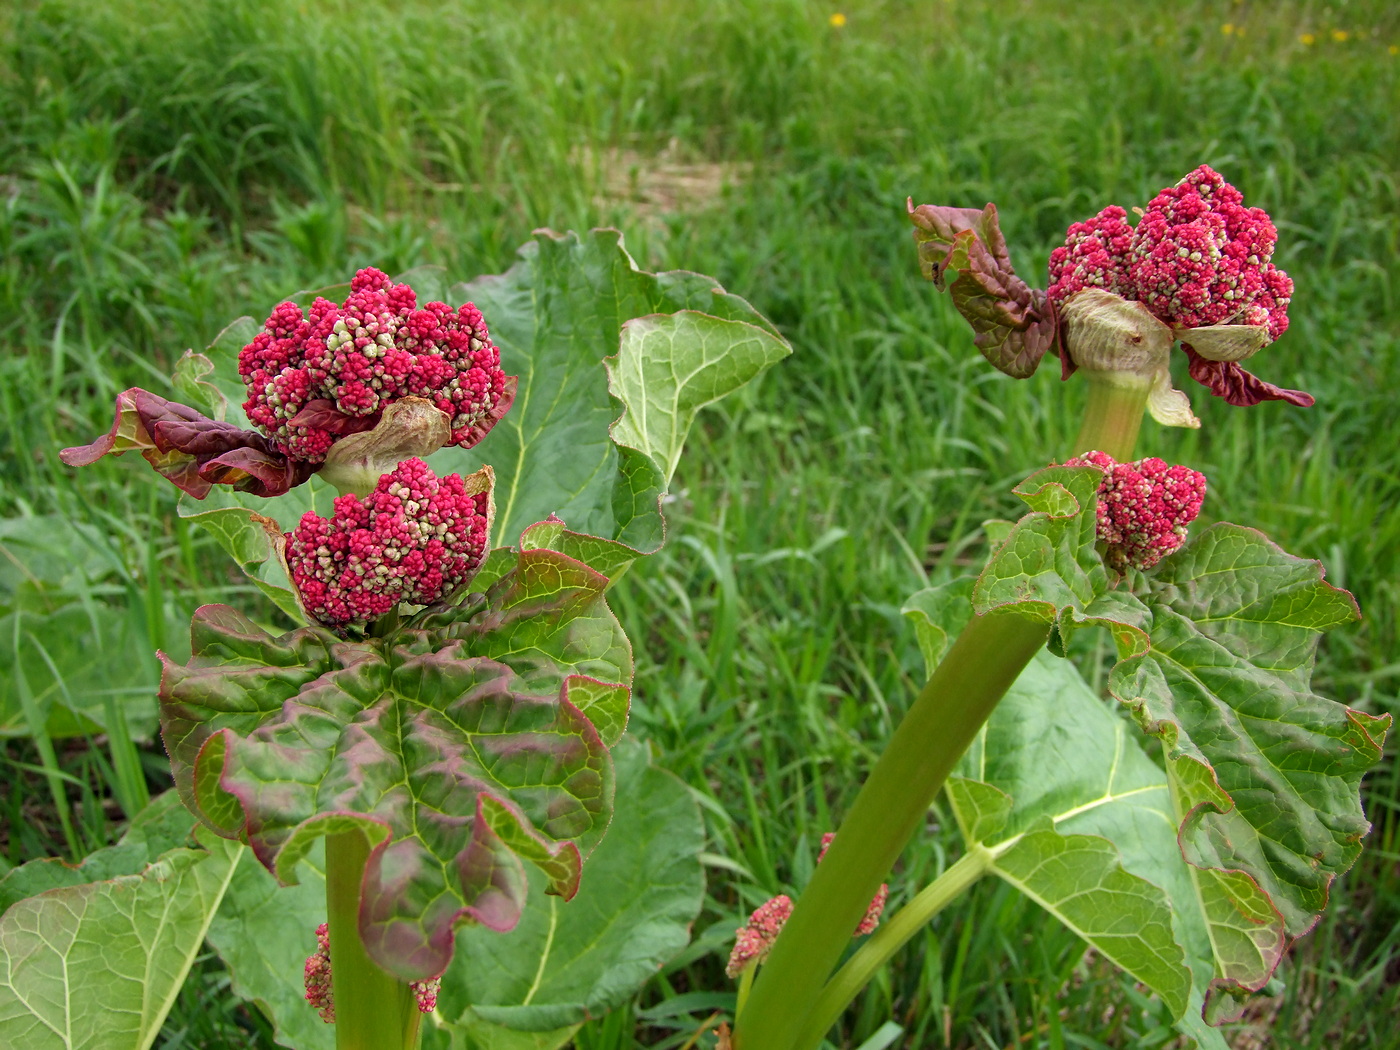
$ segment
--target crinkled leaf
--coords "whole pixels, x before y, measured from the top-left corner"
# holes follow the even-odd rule
[[[663,964],[688,943],[690,926],[700,911],[704,884],[698,856],[705,838],[698,808],[683,784],[671,774],[649,765],[645,746],[627,740],[614,751],[617,768],[617,806],[613,824],[591,857],[579,893],[568,903],[534,892],[518,927],[506,937],[480,927],[463,929],[457,936],[458,955],[444,977],[440,1009],[468,1030],[474,1043],[484,1026],[498,1025],[536,1032],[562,1029],[599,1016],[627,1001]],[[532,889],[539,887],[540,876],[531,874]]]
[[[0,1045],[36,1050],[104,1050],[112,1046],[144,1050],[152,1045],[202,943],[209,923],[224,894],[244,848],[209,836],[208,850],[173,849],[140,873],[81,885],[57,888],[14,904],[0,918]]]
[[[1112,581],[1096,549],[1096,500],[1102,473],[1093,468],[1059,466],[1037,471],[1013,490],[1032,509],[1008,530],[975,583],[972,595],[973,608],[980,614],[1006,608],[1053,625],[1061,652],[1074,630],[1087,625],[1108,626],[1123,651],[1136,651],[1146,647],[1145,612],[1129,593],[1109,591]]]
[[[907,203],[922,271],[941,290],[948,289],[954,304],[976,333],[974,343],[993,366],[1018,379],[1032,375],[1045,353],[1058,345],[1058,323],[1053,305],[1043,291],[1033,290],[1014,273],[994,205],[989,203],[982,211],[926,205],[915,207],[910,198]]]
[[[608,434],[620,411],[609,395],[603,359],[619,353],[624,322],[649,315],[693,310],[732,325],[701,325],[674,343],[678,374],[665,379],[691,390],[681,379],[705,353],[711,360],[725,349],[716,342],[717,333],[729,332],[740,347],[784,345],[774,329],[745,300],[724,291],[711,277],[680,271],[653,274],[638,269],[615,230],[595,230],[585,235],[542,232],[520,250],[521,260],[505,274],[480,278],[450,290],[451,301],[472,300],[482,312],[501,351],[503,369],[519,375],[520,392],[514,407],[480,446],[473,450],[443,449],[429,461],[436,471],[466,474],[489,462],[496,470],[499,534],[517,536],[526,526],[556,514],[578,532],[613,538],[644,552],[658,547],[663,535],[657,496],[667,480],[647,454],[616,447]],[[646,396],[664,402],[679,401],[676,395],[647,387]],[[728,392],[720,382],[707,387],[709,399]]]
[[[516,569],[464,605],[431,609],[415,626],[386,640],[348,641],[313,626],[274,639],[229,607],[209,606],[196,612],[192,659],[186,668],[167,661],[161,692],[163,733],[180,792],[209,824],[225,834],[246,837],[263,863],[286,882],[317,837],[358,825],[375,846],[365,877],[359,927],[368,949],[381,965],[409,981],[440,974],[451,957],[453,928],[469,918],[503,930],[517,923],[526,888],[522,857],[546,873],[550,891],[571,897],[577,886],[582,855],[596,843],[612,813],[612,765],[602,739],[585,711],[620,733],[632,671],[630,646],[604,601],[605,578],[555,551],[522,551]]]
[[[224,421],[228,416],[229,399],[218,383],[214,362],[205,354],[187,350],[178,361],[172,376],[172,385],[185,402],[216,421]]]
[[[136,450],[161,474],[181,489],[200,500],[215,486],[228,486],[259,496],[279,496],[305,481],[313,469],[309,464],[290,459],[259,433],[206,417],[197,410],[136,387],[117,394],[114,421],[110,431],[87,445],[62,449],[60,459],[69,466],[86,466],[107,455]]]
[[[1252,884],[1272,901],[1290,937],[1310,930],[1324,907],[1332,880],[1350,867],[1369,828],[1359,800],[1359,780],[1379,759],[1390,717],[1366,715],[1313,693],[1310,682],[1319,633],[1358,618],[1351,595],[1324,582],[1320,563],[1290,556],[1257,531],[1222,523],[1205,530],[1159,567],[1149,603],[1151,650],[1122,659],[1111,676],[1110,690],[1132,708],[1144,730],[1162,738],[1185,822],[1180,837],[1187,858],[1200,868],[1222,872],[1224,892],[1237,885],[1246,911],[1263,912]]]

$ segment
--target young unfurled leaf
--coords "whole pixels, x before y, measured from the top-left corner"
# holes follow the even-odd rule
[[[86,446],[63,449],[59,457],[69,466],[86,466],[109,454],[138,450],[157,472],[197,499],[203,499],[215,485],[226,485],[261,497],[281,495],[305,481],[315,467],[287,457],[258,433],[206,417],[193,408],[170,401],[137,387],[118,393],[112,429]]]
[[[0,918],[0,1045],[28,1050],[77,1050],[94,1047],[149,1048],[154,1042],[197,954],[202,949],[205,932],[244,849],[208,834],[207,850],[173,849],[138,873],[85,884],[59,887],[15,903]]]
[[[999,228],[996,207],[990,203],[982,210],[923,205],[915,207],[910,198],[907,202],[922,271],[940,289],[949,289],[954,305],[975,331],[974,343],[992,365],[1015,378],[1024,378],[1033,374],[1045,353],[1058,345],[1058,325],[1054,307],[1043,291],[1033,290],[1014,273],[1004,237]]]
[[[551,891],[570,897],[577,888],[581,859],[603,833],[612,807],[612,764],[592,716],[612,735],[622,732],[631,676],[631,649],[602,597],[606,578],[556,551],[521,552],[515,569],[469,603],[434,608],[412,626],[386,639],[349,642],[322,628],[304,628],[274,639],[227,606],[208,606],[196,613],[190,666],[167,664],[161,692],[163,733],[182,796],[222,834],[246,838],[262,862],[286,882],[316,837],[358,824],[376,845],[365,878],[360,925],[367,948],[378,963],[408,981],[438,975],[451,957],[453,928],[468,919],[509,930],[519,918],[526,887],[522,857],[546,873]]]
[[[487,463],[496,469],[499,535],[513,536],[555,513],[577,531],[618,540],[643,552],[655,549],[662,541],[662,522],[657,502],[686,431],[680,421],[700,405],[728,393],[789,350],[779,335],[745,300],[724,291],[712,278],[682,271],[653,274],[638,269],[615,230],[595,230],[585,235],[541,233],[521,249],[521,260],[504,275],[483,277],[453,288],[450,297],[472,300],[487,318],[505,370],[519,375],[520,393],[513,408],[477,449],[443,449],[428,461],[437,472],[469,473]],[[619,416],[619,405],[610,395],[603,359],[619,354],[614,370],[633,377],[617,390],[633,420],[659,410],[675,415],[663,446],[619,450],[608,433]],[[704,317],[653,318],[635,336],[637,359],[631,364],[622,326],[630,319],[692,311]],[[658,374],[649,362],[664,338],[671,362]]]

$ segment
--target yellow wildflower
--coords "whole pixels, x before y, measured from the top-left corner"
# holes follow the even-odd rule
[[[829,19],[830,25],[835,28],[840,28],[845,26],[847,22],[846,16],[840,12],[836,12],[831,15]]]

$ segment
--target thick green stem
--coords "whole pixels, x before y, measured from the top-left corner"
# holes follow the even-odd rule
[[[793,1050],[828,977],[876,890],[913,834],[925,820],[927,810],[947,776],[999,700],[1048,637],[1048,626],[1013,612],[973,617],[913,704],[855,800],[825,858],[796,905],[735,1024],[734,1050]]]
[[[1081,428],[1074,446],[1074,455],[1094,450],[1103,451],[1119,462],[1131,460],[1153,380],[1129,373],[1111,372],[1084,372],[1089,384],[1088,399]]]
[[[902,909],[884,922],[876,932],[836,973],[822,991],[796,1044],[797,1050],[816,1050],[827,1032],[838,1020],[845,1009],[879,968],[940,911],[978,881],[989,869],[991,854],[985,847],[975,843],[971,850],[916,896]]]
[[[359,829],[326,837],[326,887],[337,1050],[413,1050],[417,1046],[421,1016],[409,985],[384,972],[369,958],[358,932],[358,915],[361,884],[370,849],[366,836]]]

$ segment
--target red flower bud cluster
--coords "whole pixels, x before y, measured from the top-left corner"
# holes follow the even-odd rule
[[[853,936],[861,936],[873,933],[877,927],[888,897],[888,884],[882,883],[869,904],[866,912],[859,923]],[[818,860],[818,864],[822,860],[835,836],[835,832],[828,832],[823,835]]]
[[[750,966],[760,964],[766,960],[768,954],[791,913],[793,903],[787,895],[778,895],[764,903],[752,913],[747,923],[736,931],[736,942],[726,967],[726,973],[732,980]],[[888,885],[882,883],[852,935],[861,936],[872,933],[877,927],[888,896]],[[818,860],[820,864],[835,836],[834,831],[823,834]]]
[[[459,475],[438,478],[422,460],[408,459],[381,477],[374,491],[362,499],[352,494],[336,498],[331,519],[308,511],[286,541],[287,566],[309,613],[319,622],[331,626],[363,623],[388,613],[402,601],[423,606],[437,601],[470,576],[483,559],[487,540],[489,493],[468,494]]]
[[[1067,461],[1066,466],[1094,466],[1103,471],[1097,507],[1097,536],[1107,547],[1104,560],[1119,572],[1129,567],[1147,570],[1183,545],[1188,526],[1199,514],[1206,491],[1206,476],[1185,466],[1171,465],[1154,456],[1131,463],[1118,463],[1103,452],[1093,451]]]
[[[325,1023],[334,1023],[335,1017],[329,949],[328,924],[322,923],[316,930],[318,950],[307,958],[304,967],[305,999],[316,1010]]]
[[[454,310],[439,301],[418,307],[415,292],[406,284],[393,284],[383,272],[368,267],[355,274],[349,296],[341,306],[318,297],[306,314],[293,302],[277,305],[260,333],[239,353],[239,370],[250,393],[243,407],[250,420],[290,457],[319,464],[338,437],[371,428],[385,405],[407,396],[426,398],[449,417],[452,443],[469,448],[483,438],[512,402],[515,388],[500,366],[500,357],[479,311],[469,302]]]
[[[731,979],[735,978],[751,965],[760,964],[765,961],[771,948],[792,910],[793,903],[787,895],[778,895],[761,905],[753,912],[745,925],[736,931],[736,943],[726,966],[726,973]]]
[[[320,1015],[325,1023],[334,1023],[336,1018],[329,947],[328,924],[322,923],[316,930],[318,946],[317,951],[307,958],[304,969],[305,999]],[[435,1010],[441,983],[440,977],[409,983],[420,1013],[429,1013]]]
[[[1094,218],[1070,225],[1065,244],[1051,252],[1049,296],[1058,306],[1085,287],[1100,287],[1126,299],[1140,301],[1160,320],[1178,329],[1227,324],[1266,326],[1272,342],[1288,327],[1287,309],[1294,289],[1291,279],[1271,263],[1277,230],[1264,210],[1244,207],[1242,194],[1209,166],[1201,165],[1174,186],[1164,190],[1151,201],[1135,229],[1128,224],[1123,208],[1107,207]]]

